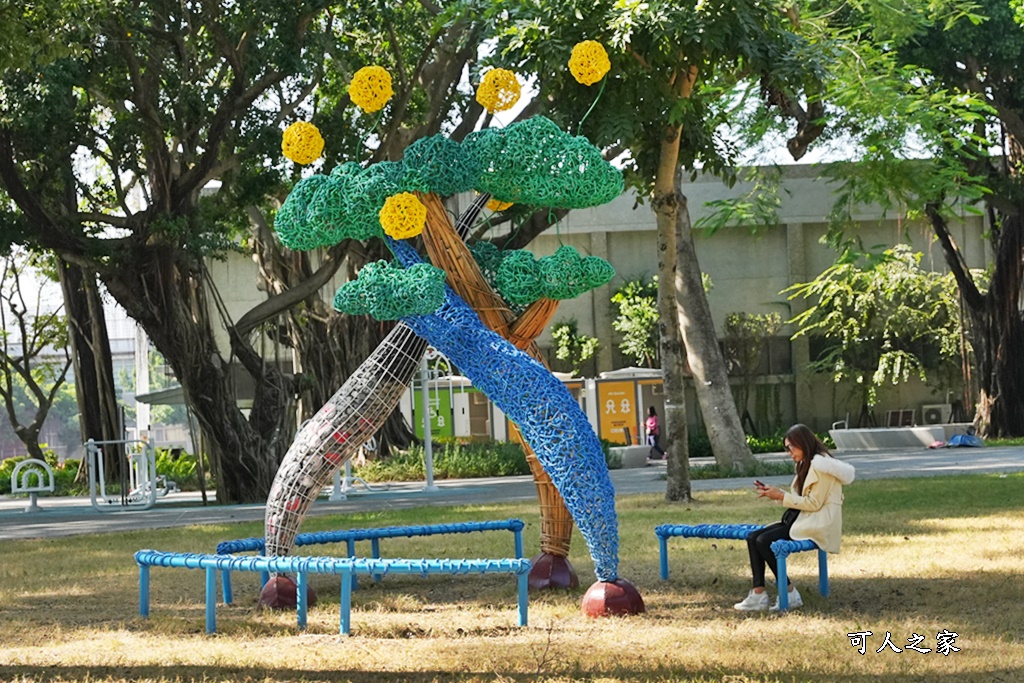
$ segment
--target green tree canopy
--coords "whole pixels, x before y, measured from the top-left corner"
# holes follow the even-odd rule
[[[794,336],[807,335],[821,340],[820,351],[811,366],[815,371],[829,374],[834,382],[846,384],[869,408],[877,403],[879,390],[886,385],[896,386],[915,376],[926,382],[930,376],[940,388],[948,388],[959,371],[961,359],[959,307],[955,282],[951,275],[925,271],[920,266],[921,255],[906,245],[898,245],[876,256],[848,254],[811,282],[796,284],[784,291],[794,298],[806,298],[811,305],[791,321],[798,329]]]

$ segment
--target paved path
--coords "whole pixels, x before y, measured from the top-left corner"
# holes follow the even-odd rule
[[[87,498],[39,498],[40,512],[25,513],[26,499],[0,496],[0,540],[62,537],[90,533],[263,520],[264,505],[203,506],[197,493],[176,493],[164,497],[150,510],[96,512]],[[463,505],[536,500],[536,492],[529,475],[513,477],[438,481],[436,492],[424,492],[422,483],[395,484],[380,492],[350,494],[345,501],[334,502],[322,497],[309,512],[311,516],[352,513],[373,510],[404,509],[425,505]],[[999,448],[921,449],[838,453],[839,457],[856,466],[858,479],[867,479],[1024,471],[1024,447]],[[611,473],[617,496],[645,493],[664,493],[665,463],[655,462],[646,468],[615,470]],[[692,485],[694,492],[751,487],[750,478],[695,480]],[[763,477],[768,484],[788,485],[790,476]],[[764,456],[768,460],[786,460],[786,454]],[[696,460],[695,466],[708,461]]]

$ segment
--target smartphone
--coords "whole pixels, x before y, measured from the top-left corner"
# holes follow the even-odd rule
[[[756,488],[766,488],[765,484],[759,480],[754,480],[754,484]]]

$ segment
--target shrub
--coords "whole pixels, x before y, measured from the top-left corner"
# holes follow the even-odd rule
[[[199,471],[197,457],[183,451],[176,451],[169,449],[156,449],[156,467],[157,475],[166,477],[170,481],[174,481],[180,490],[199,490]],[[207,488],[211,488],[211,484],[207,482]]]
[[[88,494],[88,483],[76,484],[75,479],[78,473],[82,461],[75,459],[67,459],[52,468],[54,473],[55,495],[61,495],[68,496]]]
[[[713,457],[713,453],[709,439],[706,433],[700,432],[689,431],[688,436],[689,458],[706,458]]]
[[[522,449],[518,444],[497,442],[466,442],[454,439],[434,440],[433,458],[434,474],[436,479],[455,478],[469,478],[529,474],[529,467]],[[425,475],[423,446],[417,445],[407,450],[396,452],[389,457],[369,462],[355,470],[357,474],[368,481],[403,481],[423,479]]]
[[[600,441],[608,469],[620,469],[622,466],[622,460],[621,455],[612,453],[611,448],[618,446],[618,444],[602,438]]]
[[[74,483],[80,464],[80,460],[68,459],[61,463],[56,462],[56,456],[51,457],[51,451],[45,451],[44,455],[53,472],[55,489],[52,495],[56,496],[79,495],[87,492],[86,487]],[[28,459],[24,455],[0,460],[0,494],[5,495],[12,493],[12,483],[11,476],[15,467],[21,462]],[[51,495],[47,492],[39,495]]]
[[[16,465],[27,458],[21,456],[17,456],[4,459],[0,463],[0,494],[11,494],[12,486],[11,476]]]
[[[735,468],[722,468],[715,464],[696,466],[690,469],[690,480],[706,479],[751,477],[783,475],[792,475],[794,471],[794,464],[790,460],[769,462],[759,461],[752,466]]]

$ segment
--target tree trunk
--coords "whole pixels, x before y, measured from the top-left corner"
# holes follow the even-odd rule
[[[980,306],[967,306],[971,324],[971,339],[978,365],[979,397],[975,421],[982,436],[992,438],[1024,436],[1024,352],[1024,321],[1020,307],[1021,289],[1024,278],[1024,219],[1019,211],[1015,215],[1002,214],[999,230],[994,230],[996,262],[992,274],[988,292],[983,296]]]
[[[80,414],[80,426],[83,443],[91,439],[98,441],[116,441],[123,438],[114,382],[110,346],[103,309],[94,274],[79,266],[58,258],[58,271],[68,323],[68,335],[72,354],[76,396]],[[110,481],[118,481],[122,470],[123,448],[104,448],[104,470]]]
[[[303,297],[287,308],[273,307],[286,318],[286,329],[278,331],[293,351],[299,402],[297,409],[299,424],[309,419],[323,406],[372,353],[394,327],[394,323],[380,323],[361,316],[349,316],[336,313],[330,305],[334,292],[328,293],[328,303],[321,296],[322,282],[327,284],[344,260],[352,277],[355,271],[370,261],[385,257],[385,250],[381,242],[349,250],[349,240],[328,249],[318,268],[314,266],[310,252],[284,250],[273,234],[265,215],[254,206],[248,210],[256,240],[255,254],[259,268],[258,287],[268,292],[270,304],[276,297],[299,296]],[[399,410],[395,408],[377,434],[377,454],[386,456],[392,448],[407,448],[416,437]],[[247,328],[264,320],[263,316],[250,317],[251,311],[237,325]]]
[[[755,461],[747,443],[735,402],[702,280],[701,272],[697,258],[686,198],[680,192],[679,205],[675,215],[676,255],[675,290],[677,296],[679,325],[695,385],[696,394],[713,452],[718,466],[735,468],[741,465],[753,465]]]
[[[672,287],[660,283],[675,283],[676,275],[674,214],[677,210],[674,193],[671,201],[657,206],[663,210],[656,209],[658,229],[659,277],[658,300],[660,340],[660,354],[663,372],[663,384],[665,400],[665,409],[663,433],[665,437],[664,447],[667,461],[667,480],[666,499],[670,501],[692,501],[692,494],[689,470],[688,431],[685,402],[685,357],[678,322],[676,297]]]
[[[32,425],[26,426],[15,425],[13,430],[26,449],[29,458],[41,460],[45,460],[44,453],[39,442],[40,429],[37,423],[33,423]]]
[[[685,359],[677,315],[677,300],[674,288],[676,277],[676,235],[675,224],[680,198],[677,188],[679,170],[678,161],[680,128],[666,127],[661,149],[660,162],[651,203],[658,230],[658,299],[660,346],[665,402],[665,412],[662,429],[667,465],[666,499],[670,501],[691,501],[692,496],[689,468],[688,431],[685,402]]]
[[[144,252],[146,260],[128,261],[104,274],[104,280],[113,296],[145,330],[156,348],[168,362],[182,386],[187,404],[197,419],[209,449],[210,465],[217,484],[217,500],[221,503],[255,503],[265,501],[279,462],[290,440],[292,431],[286,424],[285,408],[292,386],[273,364],[267,364],[239,335],[232,335],[230,347],[254,380],[255,391],[249,420],[239,410],[237,392],[229,372],[229,366],[217,346],[207,306],[205,276],[200,263],[170,247],[162,250],[152,246]]]

